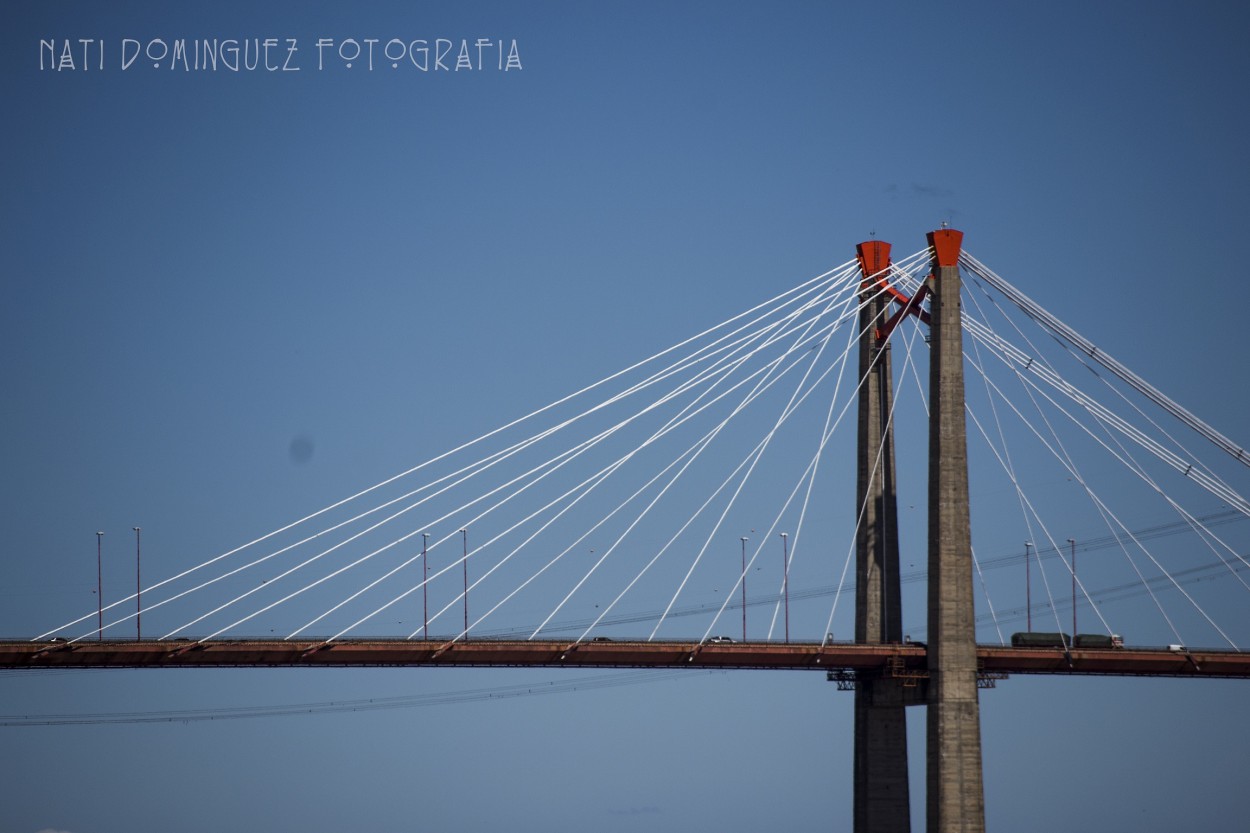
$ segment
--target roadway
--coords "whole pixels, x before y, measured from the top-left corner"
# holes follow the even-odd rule
[[[862,645],[843,643],[774,642],[606,641],[469,639],[465,640],[344,639],[339,641],[251,639],[137,641],[84,639],[80,641],[0,641],[0,669],[183,667],[285,667],[450,666],[634,668],[694,668],[819,670],[926,676],[928,651],[919,645]],[[1250,678],[1250,653],[1200,649],[1175,650],[1137,647],[1091,649],[1019,648],[981,644],[977,649],[981,672],[988,674],[1042,674]]]

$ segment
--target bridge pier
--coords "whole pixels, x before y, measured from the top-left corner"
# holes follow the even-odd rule
[[[927,730],[927,833],[983,833],[985,827],[974,614],[960,294],[961,280],[957,265],[963,233],[945,227],[927,235],[934,254],[933,271],[929,278],[931,343],[930,358],[929,513],[928,665],[929,675]]]
[[[886,670],[856,677],[854,777],[854,828],[857,833],[910,833],[910,817],[905,706],[927,704],[927,833],[983,833],[985,825],[974,614],[959,271],[958,262],[963,233],[944,228],[927,235],[934,259],[930,276],[916,297],[908,299],[867,278],[888,266],[890,245],[876,240],[856,247],[862,274],[857,498],[858,502],[856,640],[860,644],[902,643],[894,447],[891,423],[892,395],[888,337],[893,325],[910,311],[929,320],[930,340],[928,678],[909,686]],[[885,322],[887,295],[905,305],[889,323]],[[932,298],[927,317],[918,305],[926,293]]]
[[[900,594],[896,475],[892,425],[892,379],[889,342],[877,336],[886,319],[887,300],[878,283],[867,279],[889,265],[890,244],[874,240],[856,246],[864,282],[861,288],[858,417],[857,510],[862,513],[858,523],[856,574],[856,642],[862,644],[900,643],[903,639]],[[903,688],[897,679],[877,674],[857,677],[854,718],[854,830],[858,833],[910,833],[910,813],[906,720]]]

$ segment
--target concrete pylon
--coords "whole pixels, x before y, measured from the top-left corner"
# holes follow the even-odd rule
[[[878,337],[886,317],[887,300],[878,283],[866,279],[889,266],[890,244],[874,240],[856,246],[864,281],[861,289],[858,414],[857,510],[860,514],[857,538],[856,595],[856,643],[898,643],[903,640],[900,595],[896,475],[892,426],[892,379],[888,341]],[[858,833],[910,833],[910,811],[905,704],[899,681],[888,676],[860,674],[855,690],[854,788],[854,830]]]
[[[982,833],[985,829],[974,612],[960,295],[961,281],[958,264],[963,233],[945,228],[929,233],[928,240],[934,254],[933,271],[929,278],[931,347],[930,354],[929,516],[928,661],[927,764],[927,833]]]

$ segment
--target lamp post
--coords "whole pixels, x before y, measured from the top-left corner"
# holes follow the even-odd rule
[[[141,528],[137,526],[132,528],[136,535],[136,637],[137,641],[141,641],[141,594],[140,561],[140,548]]]
[[[469,622],[468,619],[468,592],[467,569],[467,528],[462,528],[463,553],[462,562],[464,578],[464,635],[467,640],[468,637]]]
[[[1070,544],[1072,577],[1073,637],[1075,639],[1077,632],[1077,598],[1076,593],[1077,589],[1076,568],[1076,540],[1069,537],[1068,542]]]
[[[1028,632],[1032,633],[1031,622],[1031,582],[1030,559],[1030,552],[1031,542],[1026,541],[1024,545],[1025,549],[1026,573],[1026,606],[1027,628]]]
[[[789,626],[788,603],[788,534],[783,531],[780,535],[783,542],[783,585],[784,607],[785,631],[785,642],[789,644]]]
[[[747,636],[746,607],[746,590],[745,586],[746,580],[746,570],[745,547],[748,538],[744,536],[740,538],[742,553],[741,591],[742,597],[742,638],[745,643]]]
[[[98,613],[98,619],[97,636],[98,640],[102,640],[102,543],[103,531],[97,531],[97,572],[98,576],[97,587]]]
[[[429,640],[428,625],[428,541],[429,533],[422,533],[423,541],[422,559],[423,565],[423,582],[422,586],[423,594],[423,639]]]

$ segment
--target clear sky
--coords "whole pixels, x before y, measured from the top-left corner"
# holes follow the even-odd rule
[[[0,635],[31,636],[94,609],[96,530],[105,531],[105,599],[130,593],[134,526],[142,526],[145,570],[165,575],[243,542],[579,388],[846,261],[870,234],[909,254],[943,221],[965,231],[966,249],[1236,441],[1246,441],[1244,302],[1233,258],[1249,224],[1247,12],[1234,4],[1123,3],[565,2],[473,3],[43,3],[18,0],[0,8],[0,92],[5,118],[0,199],[0,460]],[[383,711],[210,722],[1,728],[0,833],[376,829],[669,831],[851,828],[852,698],[813,674],[734,672],[592,691]],[[1015,677],[981,696],[988,827],[1015,831],[1244,830],[1245,741],[1250,737],[1243,682]],[[551,671],[494,670],[212,671],[0,675],[0,713],[92,713],[343,701],[569,680]],[[299,70],[195,70],[132,48],[181,39],[278,39],[272,62]],[[428,54],[346,61],[338,47],[365,38],[470,42],[475,69],[440,71]],[[916,830],[923,826],[923,715],[910,717]]]

